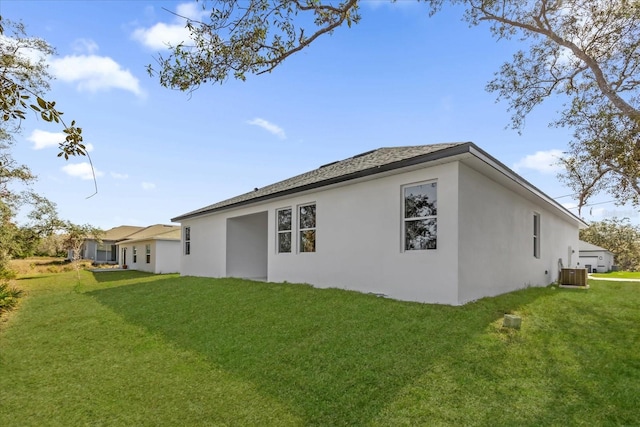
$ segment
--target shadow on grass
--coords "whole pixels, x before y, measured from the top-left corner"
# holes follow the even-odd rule
[[[26,281],[34,279],[43,279],[50,278],[57,275],[59,273],[49,274],[33,274],[21,275],[21,276],[11,280],[22,281]]]
[[[489,298],[460,307],[439,306],[395,301],[358,293],[332,289],[321,290],[302,285],[258,283],[234,279],[211,279],[181,277],[174,280],[162,280],[97,290],[86,293],[132,322],[164,337],[182,348],[196,351],[216,365],[241,378],[251,381],[260,391],[288,404],[307,425],[364,425],[378,418],[381,410],[405,388],[430,371],[435,361],[452,358],[505,313],[513,311],[551,292],[548,288],[536,288],[496,298]],[[118,273],[95,273],[97,281],[120,280]]]
[[[120,270],[112,269],[114,270],[92,271],[91,272],[96,281],[100,283],[113,282],[136,279],[143,277],[158,276],[151,273],[134,270]]]

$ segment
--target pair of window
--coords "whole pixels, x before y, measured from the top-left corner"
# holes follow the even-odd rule
[[[299,252],[316,252],[316,204],[308,204],[299,206],[297,211],[298,217],[298,244]],[[292,208],[284,208],[277,210],[277,247],[278,253],[292,253],[293,214]]]

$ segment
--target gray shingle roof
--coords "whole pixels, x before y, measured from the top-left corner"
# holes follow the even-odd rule
[[[118,243],[130,242],[130,241],[153,240],[159,239],[180,240],[181,234],[181,227],[179,226],[160,224],[157,224],[140,229],[138,232],[133,233],[118,241]]]
[[[288,194],[299,192],[361,177],[375,174],[417,163],[423,163],[441,157],[445,157],[468,151],[469,147],[473,143],[446,143],[416,146],[390,147],[381,148],[363,153],[341,161],[330,163],[313,170],[261,188],[184,214],[170,220],[174,222],[231,207],[244,205]]]

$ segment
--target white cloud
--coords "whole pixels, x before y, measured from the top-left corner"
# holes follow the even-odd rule
[[[174,46],[186,41],[190,40],[190,34],[188,29],[182,24],[172,24],[158,23],[149,28],[139,28],[134,31],[132,35],[133,39],[138,41],[145,46],[154,50],[167,49],[170,44]]]
[[[279,137],[281,139],[286,139],[286,135],[283,129],[278,126],[263,119],[259,118],[256,118],[250,121],[247,121],[248,124],[258,126]]]
[[[534,154],[528,155],[523,158],[514,164],[513,168],[517,173],[525,169],[533,170],[545,174],[554,174],[559,172],[562,170],[562,166],[558,163],[560,158],[563,156],[563,151],[556,149],[553,149],[545,151],[539,151]]]
[[[120,179],[125,180],[123,179],[128,179],[128,174],[119,173],[115,172],[111,172],[110,174],[112,178],[116,179]]]
[[[206,12],[194,2],[192,3],[185,3],[179,4],[176,8],[176,15],[173,23],[158,23],[148,28],[137,28],[132,34],[132,38],[138,41],[145,46],[154,50],[165,49],[170,45],[176,45],[191,40],[190,33],[186,26],[186,18],[194,20],[199,20]]]
[[[62,167],[62,170],[70,176],[79,178],[85,180],[93,180],[94,177],[92,171],[91,165],[87,162],[83,162],[81,163],[69,164]],[[94,168],[95,176],[98,177],[104,175],[103,172],[99,171]]]
[[[138,96],[144,96],[144,93],[140,87],[138,79],[132,75],[130,71],[122,68],[117,62],[110,58],[93,55],[74,55],[61,58],[54,58],[50,60],[51,69],[56,78],[69,83],[77,83],[77,88],[82,91],[96,92],[102,90],[108,90],[114,88],[126,90],[131,92]]]
[[[156,186],[154,183],[146,182],[142,182],[141,185],[143,189],[147,191],[152,190],[156,188]]]
[[[54,133],[36,129],[27,137],[27,140],[34,143],[32,148],[35,150],[39,150],[51,147],[57,147],[61,143],[65,141],[66,136],[63,132]],[[92,152],[94,148],[93,144],[89,143],[84,143],[87,152]]]
[[[73,45],[73,49],[77,52],[82,53],[93,54],[99,50],[98,44],[94,41],[90,39],[81,39],[74,40]]]
[[[65,134],[61,132],[57,133],[54,133],[36,129],[27,137],[27,140],[34,143],[32,148],[35,150],[39,150],[50,147],[57,147],[61,143],[65,141]]]
[[[176,8],[176,14],[179,16],[188,18],[193,20],[197,20],[201,18],[207,14],[205,10],[195,2],[190,2],[188,3],[183,3],[179,4]]]
[[[47,59],[47,55],[40,51],[41,50],[24,47],[20,45],[19,39],[13,37],[9,37],[0,34],[0,44],[4,46],[4,51],[13,51],[15,61],[24,62],[34,65]]]

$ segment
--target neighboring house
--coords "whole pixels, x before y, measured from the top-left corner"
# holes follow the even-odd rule
[[[179,272],[180,264],[181,244],[180,240],[181,230],[180,226],[164,225],[160,224],[144,228],[129,235],[117,243],[118,249],[120,256],[120,266],[131,269],[149,272],[158,274]]]
[[[86,239],[81,258],[91,260],[96,264],[118,264],[119,258],[116,246],[116,242],[135,232],[139,231],[145,227],[123,225],[105,231],[100,240],[92,239]],[[72,253],[70,253],[68,258],[72,258]]]
[[[357,155],[259,189],[173,218],[182,228],[181,275],[214,277],[237,277],[282,282],[308,283],[318,287],[333,287],[384,295],[395,299],[456,305],[530,286],[545,286],[557,280],[560,264],[567,268],[577,263],[578,229],[587,226],[584,222],[494,158],[472,143],[452,143],[407,147],[382,148]]]
[[[611,271],[614,264],[614,254],[606,249],[583,241],[579,241],[579,260],[580,266],[587,269],[590,273],[595,272],[602,273]]]

